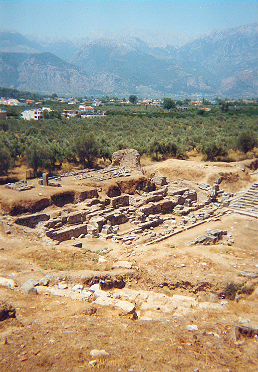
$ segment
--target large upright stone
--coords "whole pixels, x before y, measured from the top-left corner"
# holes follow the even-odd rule
[[[133,149],[123,149],[125,150],[120,150],[112,154],[112,162],[111,167],[120,166],[118,167],[123,167],[129,170],[135,170],[142,171],[142,168],[140,162],[140,155],[137,150]]]
[[[48,186],[48,174],[47,173],[43,173],[42,175],[43,181],[43,186]]]

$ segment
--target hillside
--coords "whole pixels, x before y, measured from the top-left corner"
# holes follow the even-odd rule
[[[172,36],[165,33],[162,40],[162,32],[156,35],[138,30],[138,38],[136,33],[122,32],[120,36],[115,33],[94,32],[82,39],[61,41],[41,39],[33,40],[14,32],[0,32],[0,68],[1,74],[0,85],[42,93],[75,94],[79,95],[100,94],[126,95],[134,93],[142,97],[176,95],[185,96],[193,94],[208,95],[257,96],[257,23],[243,26],[225,30],[215,30],[195,38],[188,38],[184,35]],[[55,53],[60,57],[54,57]],[[62,60],[60,56],[68,61]]]

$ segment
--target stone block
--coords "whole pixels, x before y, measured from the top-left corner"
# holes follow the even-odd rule
[[[78,237],[82,234],[86,235],[87,233],[87,225],[85,224],[81,224],[79,225],[73,226],[64,228],[59,230],[50,230],[46,232],[46,236],[52,239],[60,242],[62,241],[69,240],[73,237],[77,238]]]
[[[38,223],[44,221],[48,221],[50,218],[50,216],[44,213],[40,213],[36,214],[32,214],[24,216],[17,217],[15,220],[15,223],[24,226],[26,226],[31,228],[35,228]]]
[[[126,214],[118,212],[109,212],[111,213],[104,214],[103,217],[104,217],[106,222],[110,221],[111,225],[119,225],[127,222],[128,220],[128,218]]]
[[[108,225],[104,225],[101,231],[101,233],[106,234],[104,235],[112,234],[113,230],[111,225],[107,224]]]
[[[17,286],[13,279],[6,278],[0,277],[0,286],[6,287],[12,289],[14,289],[16,286],[17,288]]]
[[[183,187],[185,188],[169,187],[168,188],[167,193],[169,196],[173,196],[180,195],[182,196],[186,191],[189,192],[189,188]]]
[[[160,176],[156,175],[158,176],[154,176],[152,180],[154,183],[156,188],[158,189],[167,184],[167,178],[164,176]]]
[[[149,216],[151,214],[155,214],[160,213],[160,206],[158,204],[150,203],[146,205],[145,205],[139,208],[140,212],[144,213],[145,216]]]
[[[61,225],[66,222],[66,219],[65,222],[63,220],[63,218],[59,217],[61,218],[49,219],[44,225],[45,227],[49,229],[55,229],[61,227]]]
[[[165,214],[170,213],[172,212],[174,207],[174,203],[170,200],[164,200],[160,201],[157,205],[159,206],[158,208],[160,211],[160,213]]]
[[[129,200],[130,196],[127,194],[123,195],[122,195],[112,198],[111,201],[111,205],[114,209],[124,206],[129,206]]]
[[[160,225],[162,222],[163,224],[163,219],[161,218],[157,218],[157,219],[150,221],[138,224],[138,228],[143,229],[141,230],[149,229],[151,227],[156,227]]]
[[[32,279],[30,279],[24,283],[21,288],[23,293],[33,295],[31,294],[36,294],[38,293],[36,288],[34,287],[39,284],[38,282]]]
[[[80,212],[74,212],[70,213],[67,217],[67,223],[72,225],[75,224],[81,223],[83,219],[82,218],[82,213]]]
[[[47,173],[43,173],[42,175],[42,179],[43,181],[42,182],[43,186],[48,186],[48,174]]]
[[[96,216],[98,217],[92,217],[89,221],[90,224],[94,226],[96,227],[94,228],[98,228],[98,231],[101,231],[106,221],[104,217],[98,216],[100,217]]]
[[[99,231],[98,227],[95,226],[91,224],[88,224],[87,227],[87,234],[92,237],[98,237],[99,235]]]

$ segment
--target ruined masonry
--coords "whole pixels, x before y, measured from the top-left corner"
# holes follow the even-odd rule
[[[97,191],[81,202],[74,204],[72,208],[64,208],[59,211],[57,216],[53,216],[49,213],[38,213],[16,217],[14,223],[36,230],[39,234],[57,242],[67,241],[73,238],[98,238],[111,239],[115,242],[121,242],[127,245],[140,243],[149,244],[160,241],[206,221],[211,218],[217,218],[225,212],[219,208],[220,204],[211,202],[211,191],[205,192],[201,191],[202,197],[198,197],[198,188],[191,188],[182,182],[169,181],[163,175],[155,178],[157,185],[155,191],[138,193],[134,195],[125,194],[110,198],[100,199]],[[119,226],[127,222],[131,223],[132,229],[119,233]],[[181,216],[181,221],[177,224],[174,216]],[[161,227],[159,232],[151,231],[157,227]],[[217,241],[218,240],[210,236],[209,240]],[[216,186],[216,199],[219,193]]]
[[[231,202],[230,204],[230,208],[234,209],[235,211],[239,213],[248,215],[252,217],[258,217],[258,183],[254,183],[248,191],[239,196],[234,198]]]

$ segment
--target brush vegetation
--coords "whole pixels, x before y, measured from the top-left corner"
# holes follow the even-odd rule
[[[2,107],[7,110],[8,119],[0,121],[0,173],[5,174],[14,166],[24,165],[38,171],[46,170],[53,172],[61,168],[64,163],[91,167],[95,166],[97,159],[110,160],[113,152],[126,148],[134,148],[142,155],[150,156],[154,160],[163,160],[171,157],[185,159],[191,151],[202,154],[203,160],[222,161],[229,161],[255,156],[255,148],[257,144],[258,127],[257,123],[258,107],[257,103],[248,104],[240,103],[230,106],[224,102],[219,102],[208,112],[190,105],[186,111],[174,107],[169,110],[163,107],[154,107],[142,105],[105,104],[100,110],[105,111],[107,115],[89,119],[75,118],[66,119],[61,117],[59,103],[48,101],[48,105],[60,115],[53,115],[38,121],[27,121],[20,118],[20,112],[25,108],[17,107]]]

